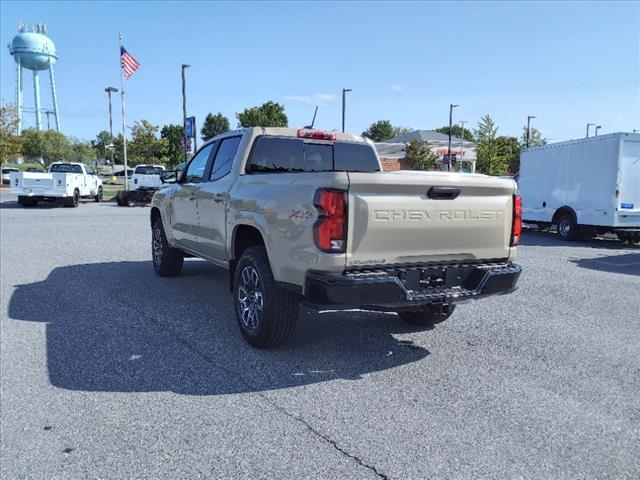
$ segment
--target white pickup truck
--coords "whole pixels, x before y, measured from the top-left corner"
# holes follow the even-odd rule
[[[58,202],[70,207],[77,207],[81,198],[92,198],[97,202],[102,200],[103,192],[102,181],[92,167],[81,163],[63,162],[56,162],[51,164],[48,173],[17,172],[11,173],[11,193],[18,196],[18,203],[24,207],[32,207],[37,205],[39,201]]]
[[[118,192],[117,197],[117,204],[120,206],[129,206],[131,202],[144,203],[150,203],[154,193],[162,184],[161,175],[165,172],[165,168],[161,165],[144,164],[136,166],[131,179],[131,186],[130,190],[123,190]]]

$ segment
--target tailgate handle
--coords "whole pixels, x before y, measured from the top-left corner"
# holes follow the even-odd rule
[[[461,187],[440,187],[434,186],[429,189],[427,193],[428,197],[432,199],[438,199],[451,200],[455,199],[459,195],[461,191]]]

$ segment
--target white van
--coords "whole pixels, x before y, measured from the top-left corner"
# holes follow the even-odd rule
[[[621,240],[636,243],[640,242],[640,134],[616,133],[552,144],[523,150],[521,154],[519,185],[523,206],[523,222],[537,224],[544,229],[556,224],[561,240],[574,240],[608,232],[615,232]]]

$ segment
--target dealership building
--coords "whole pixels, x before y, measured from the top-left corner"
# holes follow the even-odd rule
[[[448,135],[431,130],[416,130],[409,133],[394,137],[382,143],[376,143],[375,146],[384,168],[387,171],[408,169],[408,167],[403,161],[405,154],[405,148],[411,141],[416,140],[421,143],[429,146],[430,149],[439,156],[442,170],[446,170],[446,164],[445,157],[447,153],[449,139]],[[476,143],[453,136],[451,138],[451,148],[452,160],[458,163],[461,169],[471,172],[475,172],[476,160]]]

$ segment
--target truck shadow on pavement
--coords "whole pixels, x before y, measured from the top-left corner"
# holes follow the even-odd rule
[[[640,253],[637,254],[633,253],[631,254],[611,255],[594,258],[573,259],[570,261],[579,266],[579,267],[606,272],[640,276]]]
[[[46,356],[50,383],[60,388],[84,391],[137,392],[168,391],[191,395],[214,395],[271,390],[339,379],[357,380],[364,374],[385,370],[421,360],[429,354],[427,350],[409,341],[396,340],[392,334],[416,331],[404,325],[396,315],[367,312],[333,313],[319,314],[301,309],[297,331],[286,345],[272,350],[256,350],[246,344],[240,336],[228,287],[228,272],[201,261],[188,260],[181,276],[174,278],[161,278],[156,275],[150,262],[135,261],[76,265],[56,268],[43,281],[17,286],[8,304],[11,319],[46,323]]]

